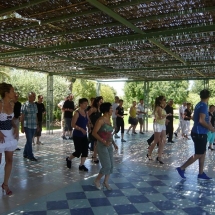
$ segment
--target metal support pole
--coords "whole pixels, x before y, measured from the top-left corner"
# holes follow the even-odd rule
[[[47,134],[53,134],[53,75],[48,75],[47,78],[47,94],[46,111],[46,124]]]
[[[149,83],[150,82],[146,81],[146,106],[145,111],[148,113],[149,101]],[[148,132],[148,114],[146,116],[146,132]]]
[[[144,81],[143,86],[143,90],[144,90],[143,94],[144,98],[144,110],[146,113],[146,81]],[[143,130],[145,133],[146,129],[146,116],[144,113],[143,118]]]
[[[100,96],[100,89],[101,85],[98,81],[96,84],[96,95],[99,96]]]
[[[149,83],[148,81],[144,81],[144,108],[145,112],[148,112],[148,108],[149,104],[148,106],[149,98]],[[144,131],[148,132],[148,114],[146,115],[144,115]]]

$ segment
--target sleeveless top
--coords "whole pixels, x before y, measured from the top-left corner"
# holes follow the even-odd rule
[[[135,118],[136,118],[136,109],[137,108],[133,107],[130,109],[130,117]]]
[[[91,114],[90,117],[91,122],[94,127],[96,122],[101,116],[101,112],[98,111],[98,108],[97,111]]]
[[[18,143],[13,134],[12,122],[13,116],[14,118],[14,113],[8,114],[3,112],[3,108],[4,104],[1,100],[2,104],[2,109],[0,111],[0,128],[1,132],[5,135],[4,140],[5,141],[4,143],[0,143],[0,153],[2,153],[6,151],[14,151],[17,147],[17,143]]]
[[[155,123],[157,123],[161,125],[165,125],[166,117],[162,118],[164,119],[159,119],[158,113],[156,111],[155,114]],[[161,116],[162,115],[166,115],[166,111],[162,108]]]
[[[76,125],[81,128],[85,130],[85,131],[87,130],[87,126],[88,120],[87,115],[85,116],[81,115],[79,111],[77,111],[79,114],[79,116],[76,122]],[[74,129],[73,134],[73,136],[83,137],[88,135],[86,134],[85,136],[80,130]]]
[[[2,104],[2,108],[0,114],[0,130],[11,130],[12,128],[12,120],[14,116],[14,113],[9,114],[9,115],[5,113],[3,113],[3,108],[4,104],[1,100]]]
[[[113,131],[113,127],[110,125],[106,123],[104,123],[100,128],[98,132],[98,135],[103,139],[108,142],[112,142],[113,141],[113,137],[112,133]]]

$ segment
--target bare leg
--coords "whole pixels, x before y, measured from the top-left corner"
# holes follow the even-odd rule
[[[133,126],[132,125],[128,128],[127,132],[128,134],[130,130]]]
[[[5,168],[4,183],[6,185],[8,185],[9,178],[11,173],[13,160],[13,152],[9,151],[5,151]]]
[[[142,132],[143,128],[143,124],[140,124],[140,132]]]
[[[99,173],[96,178],[95,181],[96,186],[99,187],[100,187],[100,181],[103,176],[103,174]]]
[[[203,172],[204,164],[206,152],[199,158],[199,174],[202,174]]]
[[[121,139],[123,139],[124,135],[124,133],[121,133]]]
[[[154,132],[154,141],[150,146],[150,147],[148,151],[148,155],[151,156],[153,150],[156,144],[159,142],[159,146],[160,144],[160,138],[161,132]]]
[[[201,157],[205,155],[199,154],[201,155],[197,154],[195,154],[189,158],[180,168],[182,169],[180,170],[185,170],[188,166],[195,162],[196,160],[201,158]]]
[[[81,161],[80,166],[84,165],[86,158],[87,157],[81,157]]]
[[[163,130],[161,133],[159,145],[158,153],[158,157],[161,158],[162,156],[163,150],[166,140],[166,131]]]
[[[104,182],[104,184],[108,184],[108,182],[110,175],[105,175]]]

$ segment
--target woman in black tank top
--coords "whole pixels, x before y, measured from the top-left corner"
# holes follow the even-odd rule
[[[100,106],[103,102],[103,97],[101,96],[97,97],[96,97],[88,113],[88,116],[90,120],[91,130],[92,131],[94,126],[95,126],[96,121],[101,117]],[[99,163],[99,160],[97,158],[97,151],[96,146],[97,140],[93,137],[92,133],[93,132],[89,133],[89,137],[91,142],[91,150],[93,150],[92,162],[93,161],[95,163]]]

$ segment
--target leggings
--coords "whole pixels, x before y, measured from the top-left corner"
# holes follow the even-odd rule
[[[116,123],[117,127],[116,132],[117,134],[120,130],[121,127],[121,132],[123,135],[124,131],[124,119],[122,118],[118,118],[117,116]]]

